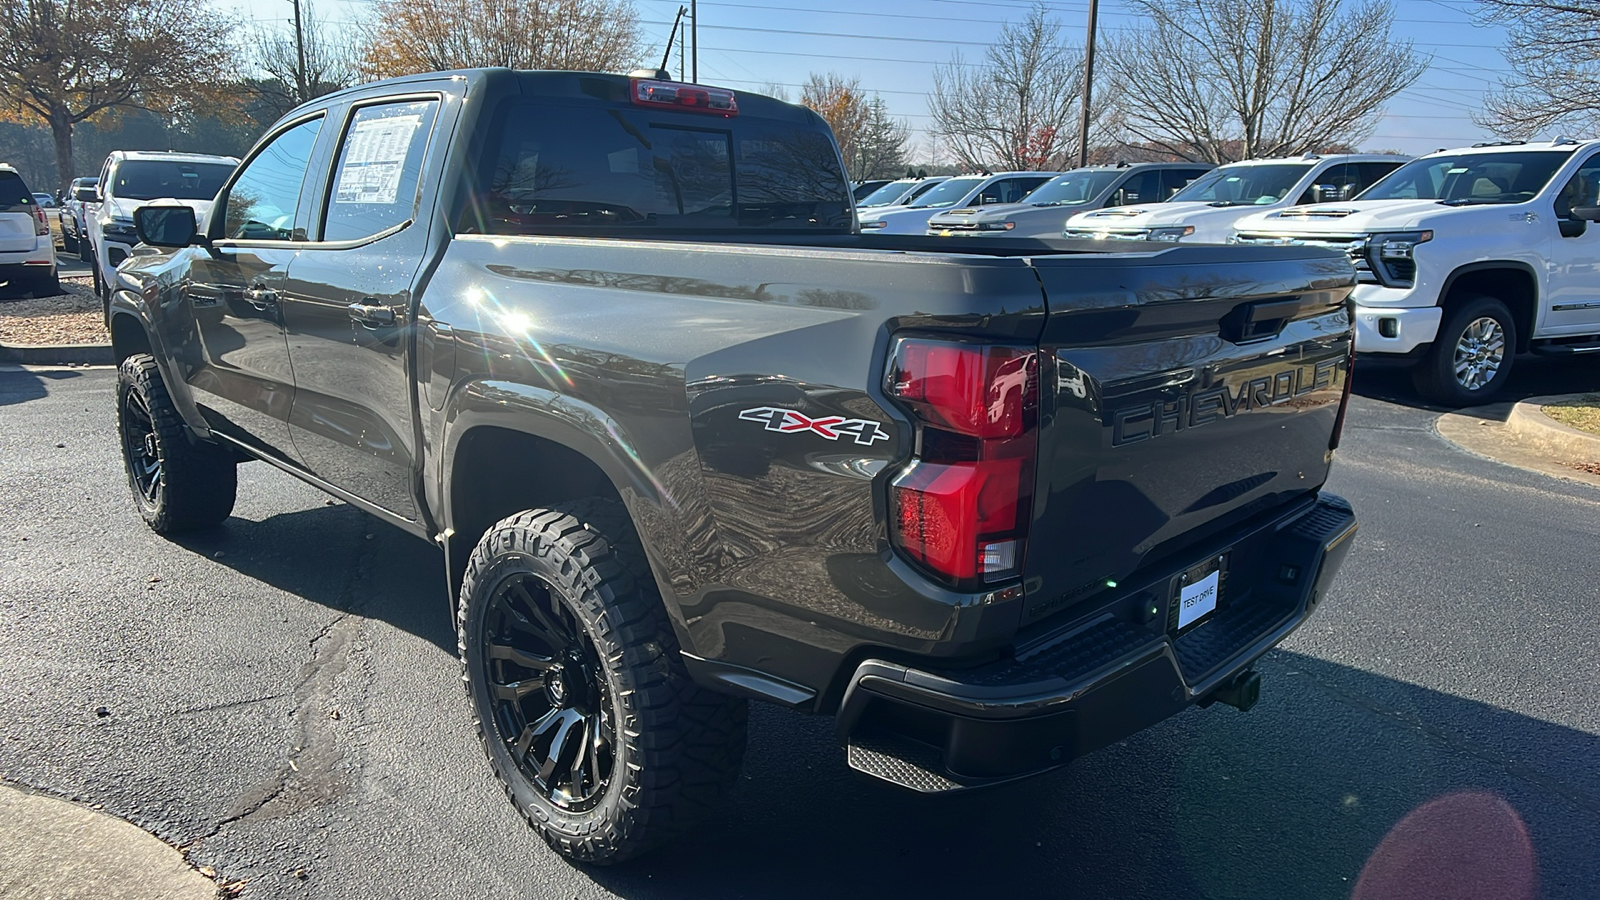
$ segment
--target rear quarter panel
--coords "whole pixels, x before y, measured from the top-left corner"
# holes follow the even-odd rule
[[[430,430],[445,434],[441,476],[449,471],[451,450],[470,428],[493,424],[529,431],[576,449],[600,465],[630,508],[686,650],[700,657],[761,669],[819,692],[846,653],[867,643],[932,653],[976,624],[961,607],[969,598],[944,593],[907,569],[888,548],[882,513],[885,480],[910,450],[910,426],[880,394],[887,335],[901,328],[963,332],[1034,342],[1043,324],[1042,293],[1025,261],[890,252],[566,238],[495,238],[467,236],[452,241],[428,291],[428,308],[453,334],[455,365],[447,400]],[[857,422],[853,433],[803,427],[777,432],[751,410]]]

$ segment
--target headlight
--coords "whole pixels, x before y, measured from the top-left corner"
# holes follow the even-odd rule
[[[1187,226],[1161,227],[1151,229],[1145,236],[1145,240],[1164,242],[1177,242],[1186,237],[1193,235],[1195,231],[1194,225]]]
[[[119,217],[101,222],[102,235],[109,237],[135,237],[137,233],[134,224],[131,219],[124,219]]]
[[[881,220],[873,220],[871,221],[864,221],[859,224],[862,230],[873,230],[885,228],[887,223]]]
[[[1419,244],[1431,241],[1433,234],[1432,230],[1414,232],[1385,234],[1377,234],[1372,237],[1379,249],[1379,255],[1386,260],[1409,260],[1413,258],[1414,248]]]
[[[977,230],[982,231],[1008,231],[1014,229],[1015,225],[1014,221],[1004,221],[1002,222],[979,222],[976,226]]]

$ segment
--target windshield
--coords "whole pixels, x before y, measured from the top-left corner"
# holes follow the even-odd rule
[[[1359,196],[1363,200],[1423,199],[1454,205],[1500,204],[1519,203],[1533,199],[1571,155],[1572,150],[1461,154],[1429,157],[1412,161],[1394,171]]]
[[[1188,201],[1205,202],[1220,206],[1271,204],[1278,201],[1290,192],[1299,180],[1314,166],[1310,163],[1286,163],[1280,164],[1225,166],[1202,176],[1170,198],[1172,202]]]
[[[1053,179],[1037,189],[1027,197],[1027,202],[1035,206],[1076,206],[1091,202],[1115,181],[1121,173],[1114,170],[1070,173]]]
[[[169,199],[212,200],[235,167],[232,163],[159,160],[125,160],[117,166],[112,192],[117,198],[143,200]]]
[[[858,208],[880,207],[891,205],[904,196],[916,186],[919,182],[905,181],[896,181],[883,186],[870,194],[857,203]]]
[[[912,208],[947,208],[960,202],[975,188],[987,179],[980,177],[952,178],[943,182],[909,205]]]

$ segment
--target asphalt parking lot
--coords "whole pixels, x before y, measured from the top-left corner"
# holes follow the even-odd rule
[[[735,897],[1072,897],[1349,898],[1369,861],[1392,877],[1382,884],[1369,872],[1364,897],[1426,897],[1442,883],[1374,851],[1402,818],[1426,806],[1407,832],[1414,846],[1454,847],[1453,870],[1482,889],[1534,875],[1542,898],[1593,898],[1600,886],[1600,625],[1595,624],[1600,570],[1600,490],[1502,466],[1442,441],[1400,377],[1358,374],[1360,386],[1330,488],[1355,503],[1363,527],[1334,594],[1314,619],[1263,662],[1263,700],[1253,711],[1192,710],[1052,776],[982,794],[915,797],[848,772],[828,721],[757,707],[744,777],[731,806],[697,836],[623,869],[580,869],[560,861],[514,816],[477,748],[459,681],[438,563],[429,547],[260,463],[244,466],[235,516],[215,532],[168,542],[144,528],[127,496],[115,443],[109,369],[0,370],[0,610],[5,648],[0,668],[0,778],[97,805],[154,833],[257,897],[686,898]],[[1600,363],[1525,364],[1511,386],[1520,395],[1600,388]]]

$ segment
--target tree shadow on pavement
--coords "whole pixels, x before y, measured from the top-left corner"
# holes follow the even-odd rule
[[[1508,382],[1498,395],[1494,404],[1459,411],[1489,420],[1504,423],[1514,402],[1534,396],[1600,391],[1600,362],[1590,357],[1563,358],[1525,354],[1517,357]],[[1367,361],[1367,357],[1357,357],[1353,392],[1364,397],[1416,408],[1442,412],[1451,411],[1423,400],[1412,386],[1410,370],[1395,365]]]
[[[765,708],[755,711],[746,773],[730,810],[695,836],[622,868],[586,870],[602,887],[626,898],[713,897],[1129,897],[1347,900],[1380,842],[1386,849],[1364,882],[1360,900],[1434,897],[1451,882],[1426,868],[1450,867],[1480,886],[1538,881],[1543,898],[1592,898],[1600,867],[1600,737],[1307,656],[1278,651],[1263,659],[1264,699],[1248,714],[1221,707],[1191,711],[1043,778],[984,792],[944,796],[913,795],[848,772],[828,721]],[[1473,819],[1487,805],[1509,806],[1511,824]],[[1470,860],[1434,853],[1427,847],[1462,845],[1476,847]],[[1514,832],[1526,823],[1519,851]]]
[[[175,536],[176,543],[258,581],[335,610],[378,619],[429,641],[454,656],[457,641],[448,607],[441,554],[420,540],[345,504],[340,504],[278,514],[255,522],[235,515],[219,528]]]
[[[0,406],[10,405],[40,399],[48,395],[49,389],[48,382],[79,377],[80,371],[53,369],[46,370],[24,369],[19,367],[15,370],[0,371]]]

